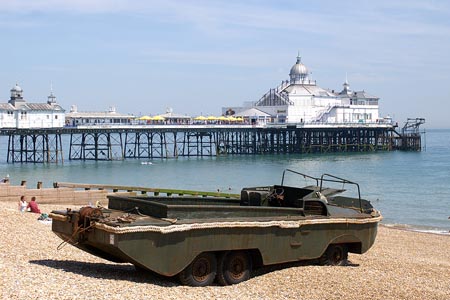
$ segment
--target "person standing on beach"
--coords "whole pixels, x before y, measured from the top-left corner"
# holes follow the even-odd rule
[[[20,212],[25,212],[27,208],[28,204],[25,198],[26,197],[22,195],[20,198],[18,205],[18,208]]]
[[[36,198],[37,197],[32,197],[30,202],[27,206],[27,209],[30,208],[30,212],[37,213],[41,213],[41,212],[38,206],[36,200],[35,202]]]

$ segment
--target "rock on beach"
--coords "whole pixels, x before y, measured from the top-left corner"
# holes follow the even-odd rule
[[[2,299],[188,299],[378,299],[450,299],[450,235],[440,235],[415,232],[380,226],[375,245],[364,255],[349,254],[350,265],[341,267],[321,266],[310,263],[299,263],[280,266],[265,267],[254,271],[251,279],[240,284],[226,287],[216,285],[202,288],[182,286],[175,278],[167,278],[148,272],[136,271],[133,265],[114,263],[98,258],[69,245],[57,250],[61,241],[51,230],[51,225],[37,221],[39,215],[30,213],[19,213],[15,202],[0,202],[0,215],[1,219],[0,234],[0,294]],[[68,205],[40,205],[42,211],[47,213],[54,209],[65,209]]]

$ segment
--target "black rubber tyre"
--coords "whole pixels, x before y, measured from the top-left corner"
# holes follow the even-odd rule
[[[149,272],[149,270],[142,267],[138,265],[134,265],[134,267],[136,271],[137,272],[141,273],[145,273]]]
[[[222,285],[230,285],[239,283],[250,279],[252,267],[252,261],[247,251],[232,251],[223,253],[219,258],[218,263],[217,278],[217,282]]]
[[[193,286],[197,287],[202,286],[207,286],[211,284],[214,280],[216,276],[217,268],[217,261],[216,257],[214,253],[202,253],[195,258],[179,275],[180,282],[185,285]]]
[[[321,265],[343,266],[347,264],[348,254],[348,250],[346,246],[344,245],[333,244],[329,245],[327,249],[320,259],[319,260]]]

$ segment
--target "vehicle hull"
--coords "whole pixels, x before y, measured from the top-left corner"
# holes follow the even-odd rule
[[[268,265],[303,260],[316,259],[322,256],[330,244],[345,244],[350,252],[363,254],[372,246],[376,238],[378,222],[382,217],[373,217],[352,219],[344,218],[306,218],[291,220],[240,222],[205,222],[164,226],[141,226],[113,227],[102,224],[97,224],[82,232],[74,234],[75,225],[67,218],[54,218],[52,230],[61,238],[77,247],[94,255],[116,262],[128,262],[138,266],[166,276],[172,276],[178,274],[199,254],[205,252],[218,252],[234,250],[251,250],[261,264]]]

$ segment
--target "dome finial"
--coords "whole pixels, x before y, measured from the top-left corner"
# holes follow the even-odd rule
[[[18,85],[18,83],[17,81],[15,85],[11,90],[11,92],[21,92],[19,93],[23,92],[22,88]]]
[[[350,86],[348,82],[348,76],[346,71],[345,81],[343,85],[343,92],[342,90],[341,94],[350,94],[351,92]]]
[[[298,49],[297,62],[297,63],[301,63],[301,59],[300,52]]]
[[[54,96],[53,91],[53,85],[51,80],[50,85],[50,96],[49,94],[47,103],[49,104],[53,104],[56,103],[56,96]]]

